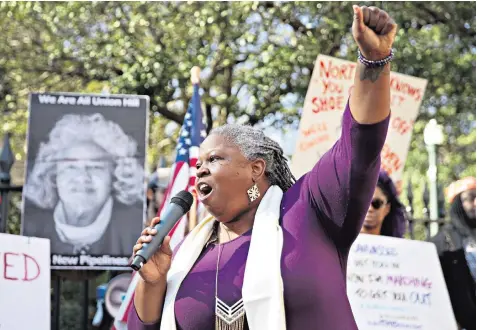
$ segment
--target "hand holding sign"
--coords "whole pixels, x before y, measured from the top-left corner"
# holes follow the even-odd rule
[[[366,59],[371,60],[381,60],[389,55],[393,44],[397,29],[397,25],[394,21],[386,12],[375,7],[368,7],[364,6],[360,7],[353,5],[354,15],[354,19],[352,29],[353,36],[361,52]]]

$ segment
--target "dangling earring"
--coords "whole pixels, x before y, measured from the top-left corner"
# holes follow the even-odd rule
[[[258,198],[260,197],[260,192],[256,183],[253,181],[254,183],[252,187],[247,190],[247,192],[250,203],[254,201]]]

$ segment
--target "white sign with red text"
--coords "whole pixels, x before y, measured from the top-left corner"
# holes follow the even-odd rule
[[[341,134],[341,118],[353,86],[357,63],[352,62],[322,55],[318,55],[305,99],[296,147],[292,160],[291,168],[294,175],[298,178],[311,169],[323,154],[331,148]],[[427,85],[427,80],[397,73],[391,71],[391,116],[387,138],[381,156],[383,169],[387,171],[399,189],[412,134],[413,125],[418,113]]]
[[[23,330],[27,329],[44,330],[50,330],[50,241],[47,239],[6,234],[0,234],[0,330]]]

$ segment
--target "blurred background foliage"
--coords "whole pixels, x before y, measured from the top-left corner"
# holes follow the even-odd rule
[[[16,180],[22,179],[28,114],[28,93],[33,91],[100,92],[149,95],[151,100],[148,164],[152,171],[163,154],[172,162],[177,129],[181,123],[191,94],[190,70],[195,64],[202,68],[202,99],[209,129],[228,121],[255,124],[265,121],[286,132],[297,129],[303,102],[316,56],[323,54],[351,60],[356,60],[356,47],[350,34],[353,2],[40,2],[0,2],[0,134],[11,132],[16,160]],[[416,215],[422,210],[422,193],[425,184],[428,161],[422,134],[428,119],[433,118],[445,126],[446,141],[439,149],[439,182],[444,186],[462,175],[475,175],[475,2],[365,2],[361,4],[381,6],[392,15],[400,27],[395,44],[397,55],[393,65],[393,71],[428,79],[429,83],[415,126],[404,177],[404,186],[410,181],[413,186]]]

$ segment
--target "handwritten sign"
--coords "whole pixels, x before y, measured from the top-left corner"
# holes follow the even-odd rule
[[[4,234],[0,234],[0,329],[17,330],[33,329],[38,330],[50,330],[50,241],[45,239]]]
[[[343,112],[353,87],[356,68],[356,63],[326,56],[318,55],[305,100],[296,147],[292,160],[292,171],[297,178],[312,169],[320,157],[334,144],[341,134],[341,121]],[[409,147],[412,134],[412,130],[427,84],[427,80],[392,72],[390,84],[391,90],[391,115],[389,128],[385,146],[382,153],[382,166],[388,173],[399,188],[403,170]]]
[[[435,246],[431,243],[380,236],[360,234],[351,249],[348,260],[347,277],[347,292],[358,328],[363,329],[383,330],[390,329],[417,329],[426,330],[443,329],[450,330],[457,329],[456,323]]]

